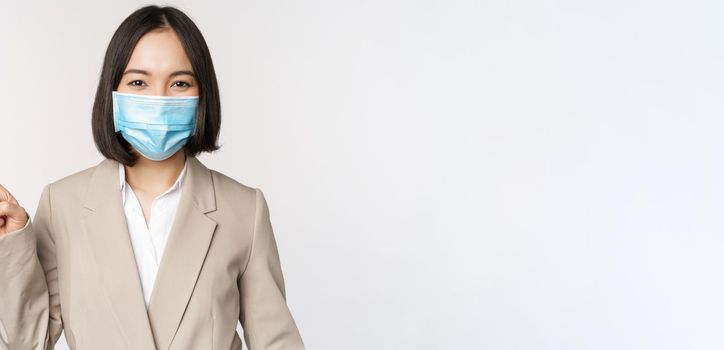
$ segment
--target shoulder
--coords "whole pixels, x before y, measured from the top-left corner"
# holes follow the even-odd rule
[[[255,196],[257,188],[253,186],[239,181],[217,170],[213,169],[209,169],[217,192],[231,192],[236,195],[249,196]]]
[[[52,192],[54,197],[59,197],[67,199],[80,199],[85,192],[95,170],[100,164],[96,164],[74,172],[59,179],[57,179],[45,185],[44,191]]]
[[[221,201],[223,203],[231,204],[235,207],[251,208],[255,208],[260,200],[261,198],[262,201],[264,196],[261,189],[249,184],[241,182],[217,170],[210,169],[210,171],[214,184],[217,201]]]
[[[261,213],[268,213],[268,207],[264,195],[261,189],[246,183],[241,182],[227,175],[216,170],[210,169],[212,180],[214,185],[215,199],[217,206],[217,211],[214,215],[222,221],[226,218],[233,221],[252,223],[255,222],[255,218]]]
[[[262,190],[258,187],[237,180],[215,169],[210,169],[216,193],[217,201],[221,200],[222,203],[232,204],[236,207],[240,206],[246,208],[255,208],[259,200],[263,198]]]

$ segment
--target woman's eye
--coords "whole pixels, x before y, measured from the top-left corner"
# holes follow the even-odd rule
[[[139,80],[134,80],[130,82],[129,81],[128,85],[135,86],[141,86],[143,85],[143,81]]]
[[[176,81],[173,86],[184,87],[188,87],[192,86],[188,83],[183,81]]]

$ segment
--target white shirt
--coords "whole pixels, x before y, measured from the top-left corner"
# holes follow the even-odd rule
[[[140,204],[131,187],[125,180],[125,169],[123,164],[119,164],[119,173],[123,205],[139,275],[141,281],[145,303],[147,308],[164,249],[176,212],[181,194],[187,166],[187,161],[174,184],[166,191],[153,200],[150,211],[150,220],[147,227]]]

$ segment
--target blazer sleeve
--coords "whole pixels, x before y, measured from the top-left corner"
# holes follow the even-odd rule
[[[63,326],[61,317],[59,296],[55,241],[52,231],[51,220],[50,185],[45,185],[34,219],[29,218],[24,228],[0,236],[0,348],[11,350],[17,349],[48,350],[53,349],[62,331]]]
[[[238,281],[238,285],[240,292],[240,322],[244,331],[245,342],[249,350],[301,350],[305,347],[295,322],[286,303],[285,286],[278,251],[271,224],[268,206],[261,190],[256,188],[256,202],[254,230],[250,255],[248,262]]]

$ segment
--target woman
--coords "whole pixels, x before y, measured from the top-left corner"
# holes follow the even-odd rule
[[[92,126],[95,143],[105,159],[96,165],[45,185],[33,220],[7,190],[0,185],[0,349],[52,349],[64,329],[70,349],[241,349],[241,340],[235,329],[239,320],[244,330],[244,339],[249,349],[304,349],[302,339],[286,303],[285,286],[266,200],[260,189],[244,185],[216,171],[208,169],[195,157],[199,152],[218,150],[217,140],[220,124],[220,103],[214,69],[207,45],[197,27],[184,13],[172,7],[147,6],[136,11],[121,23],[108,46],[93,109]]]

